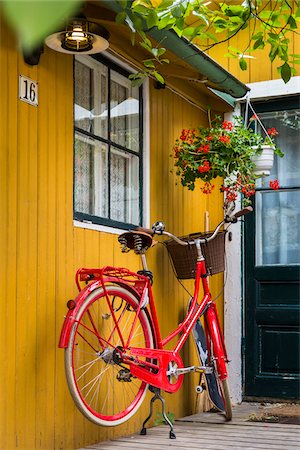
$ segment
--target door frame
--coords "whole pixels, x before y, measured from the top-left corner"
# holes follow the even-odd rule
[[[230,228],[231,235],[229,240],[227,235],[226,244],[227,276],[224,292],[224,331],[228,355],[230,362],[228,367],[231,395],[233,403],[241,403],[243,396],[244,376],[243,351],[244,343],[243,339],[244,333],[244,268],[242,262],[243,253],[242,240],[243,235],[242,224],[243,223],[239,222]],[[300,76],[292,78],[286,85],[281,79],[250,83],[246,85],[251,89],[247,96],[252,100],[262,100],[267,99],[274,100],[281,98],[285,98],[300,93]],[[233,116],[241,114],[241,105],[246,102],[247,97],[237,101],[236,106],[233,112],[225,114],[225,120],[232,120]],[[240,209],[240,202],[236,202],[236,209]],[[242,264],[236,264],[238,260]]]

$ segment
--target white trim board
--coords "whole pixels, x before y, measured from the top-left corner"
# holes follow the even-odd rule
[[[246,85],[251,89],[248,95],[251,99],[270,99],[283,96],[289,96],[293,95],[300,94],[300,76],[292,77],[289,82],[285,84],[282,79],[273,80],[251,83]],[[245,97],[239,100],[242,101],[246,98]]]

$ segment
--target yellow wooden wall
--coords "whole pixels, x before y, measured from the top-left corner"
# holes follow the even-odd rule
[[[72,57],[45,49],[38,66],[32,67],[27,66],[17,49],[14,37],[2,23],[0,30],[0,143],[0,201],[1,209],[0,232],[1,264],[0,339],[1,345],[0,384],[0,448],[5,450],[22,449],[74,449],[95,442],[138,430],[148,411],[148,403],[127,423],[117,428],[99,428],[88,421],[75,409],[66,386],[63,363],[63,350],[57,348],[60,330],[66,310],[66,301],[76,294],[74,279],[75,270],[80,266],[95,267],[110,264],[138,267],[138,257],[121,254],[115,235],[73,227],[72,213],[73,165],[73,88]],[[204,212],[209,209],[211,216],[211,226],[215,225],[222,215],[221,196],[218,191],[209,198],[198,192],[192,193],[175,184],[172,160],[169,156],[175,139],[183,127],[194,127],[206,121],[206,116],[198,109],[167,89],[158,91],[151,88],[150,106],[151,128],[151,222],[162,218],[170,229],[179,234],[201,230],[204,226]],[[180,321],[188,297],[173,276],[166,253],[160,246],[151,252],[149,263],[155,274],[155,290],[164,335]],[[167,408],[178,417],[193,412],[195,397],[191,384],[187,379],[180,394],[167,395]],[[37,108],[18,100],[18,78],[21,73],[39,82],[39,104]],[[212,282],[213,292],[218,293],[222,286],[222,276],[218,275]],[[189,345],[185,351],[185,357],[192,351]]]

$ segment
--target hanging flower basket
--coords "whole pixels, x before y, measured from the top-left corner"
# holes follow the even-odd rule
[[[264,131],[266,136],[265,141],[260,133],[255,132],[250,126],[246,126],[241,116],[235,116],[233,122],[227,121],[218,116],[212,119],[208,110],[209,127],[201,127],[197,130],[193,129],[183,129],[180,136],[176,141],[174,146],[176,173],[180,177],[182,185],[191,190],[195,190],[195,184],[198,179],[204,183],[199,187],[205,195],[211,193],[214,188],[213,180],[219,177],[223,178],[221,189],[225,194],[225,208],[237,199],[238,194],[242,194],[244,206],[251,204],[251,198],[255,193],[255,184],[258,177],[269,175],[273,162],[275,152],[279,157],[284,155],[272,140],[278,133],[274,127]],[[255,120],[259,120],[256,116],[250,120],[250,124]]]
[[[255,154],[257,155],[253,156],[252,160],[255,165],[253,172],[257,177],[265,177],[269,175],[272,169],[274,162],[274,146],[273,146],[266,144],[262,145],[262,150],[260,154]]]

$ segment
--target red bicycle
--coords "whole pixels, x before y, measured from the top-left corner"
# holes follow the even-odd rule
[[[249,212],[252,208],[246,208],[230,217],[228,214],[209,237],[190,236],[186,239],[179,238],[166,231],[163,222],[154,223],[152,230],[140,228],[122,234],[119,238],[123,251],[133,250],[141,256],[143,271],[133,272],[125,268],[107,267],[99,269],[80,268],[76,274],[76,283],[80,292],[75,300],[69,300],[67,304],[69,310],[65,319],[58,346],[65,349],[65,368],[68,385],[75,404],[86,417],[97,424],[107,426],[116,426],[128,420],[141,406],[149,386],[154,395],[150,404],[150,414],[143,424],[141,434],[146,434],[145,423],[151,418],[153,401],[159,399],[162,403],[163,415],[171,427],[170,438],[175,438],[173,427],[164,411],[164,400],[159,393],[161,389],[172,394],[180,388],[185,374],[195,372],[204,374],[210,398],[218,409],[223,411],[227,420],[232,420],[232,411],[227,380],[227,354],[215,304],[210,293],[207,278],[207,270],[203,253],[206,245],[220,235],[223,224],[236,222],[237,218]],[[173,241],[191,251],[196,252],[194,293],[189,302],[186,316],[176,329],[166,337],[162,339],[152,289],[153,276],[147,265],[145,252],[152,246],[154,235],[164,235],[170,238],[169,243]],[[194,336],[200,360],[199,365],[185,367],[180,356],[181,350],[191,332]],[[175,336],[179,337],[173,350],[164,349]],[[203,297],[199,303],[200,284],[203,288]],[[203,316],[204,330],[199,319]],[[85,282],[86,286],[81,290],[81,282]]]

